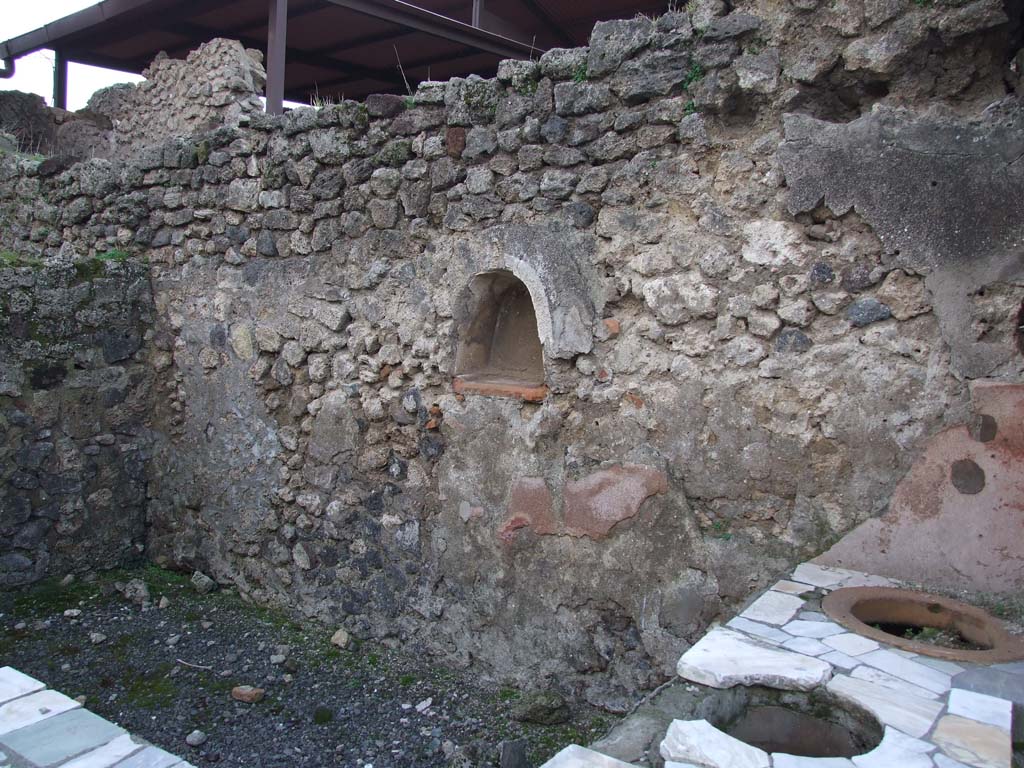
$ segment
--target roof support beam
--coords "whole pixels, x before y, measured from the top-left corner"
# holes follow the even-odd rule
[[[59,50],[54,50],[53,97],[53,107],[61,109],[67,109],[68,75],[68,59],[63,51]]]
[[[285,46],[285,56],[288,61],[335,71],[343,71],[361,79],[368,79],[396,86],[402,83],[396,72],[389,70],[363,66],[349,61],[305,50]],[[218,30],[187,22],[161,26],[161,28],[186,39],[186,47],[190,48],[196,44],[195,40],[207,40],[218,36]],[[264,41],[244,35],[236,35],[235,38],[247,48],[263,49]]]
[[[269,0],[269,12],[267,50],[266,111],[271,114],[278,115],[283,113],[283,102],[285,82],[286,52],[288,9],[288,0]]]
[[[538,51],[531,45],[504,37],[399,0],[325,0],[331,4],[453,42],[473,47],[478,50],[505,58],[524,58]]]
[[[565,47],[574,47],[576,44],[571,37],[562,26],[557,23],[535,0],[521,0],[522,4],[540,21],[550,30]]]

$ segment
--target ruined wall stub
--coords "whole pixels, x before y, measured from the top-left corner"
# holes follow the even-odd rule
[[[1021,240],[1021,221],[995,214],[957,243],[973,265],[959,276],[907,200],[954,221],[1019,195],[1019,178],[997,122],[1020,115],[1017,74],[1006,66],[1020,46],[1019,33],[1000,4],[982,0],[962,6],[762,5],[694,3],[688,11],[597,25],[589,49],[549,51],[536,62],[504,62],[497,78],[421,84],[412,100],[390,95],[293,113],[164,143],[121,165],[95,160],[60,172],[19,159],[0,165],[2,245],[46,256],[67,242],[85,255],[120,239],[150,259],[156,313],[151,362],[158,382],[153,424],[161,431],[149,477],[149,556],[172,566],[203,569],[257,599],[278,602],[387,643],[408,645],[500,675],[578,687],[595,703],[621,710],[635,689],[664,680],[685,645],[796,561],[819,554],[857,525],[886,511],[893,490],[933,434],[969,419],[969,380],[1020,381],[1023,361],[1015,346],[1023,277],[1010,245]],[[460,314],[473,276],[497,269],[511,271],[531,292],[543,351],[547,398],[540,404],[457,394],[452,389]],[[917,164],[887,176],[875,156],[891,145],[925,157],[928,181],[965,175],[960,195],[916,200]],[[954,138],[969,134],[992,146],[965,168]],[[987,169],[1002,175],[1000,201],[980,180]]]

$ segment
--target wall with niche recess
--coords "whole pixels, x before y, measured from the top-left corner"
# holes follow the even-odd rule
[[[1020,85],[1011,62],[1021,44],[1015,15],[998,3],[868,8],[858,3],[725,6],[698,0],[685,11],[596,25],[589,48],[547,51],[537,62],[503,62],[496,78],[421,83],[412,99],[386,95],[273,117],[255,116],[213,131],[141,148],[122,164],[96,159],[67,168],[15,157],[0,163],[1,245],[47,257],[68,242],[84,257],[117,243],[148,258],[156,312],[148,360],[157,381],[153,423],[160,433],[148,478],[148,556],[171,566],[203,569],[257,600],[279,602],[369,637],[538,684],[548,678],[614,711],[671,674],[680,650],[794,563],[819,554],[861,523],[886,512],[891,494],[931,436],[968,418],[970,380],[1020,381],[1023,361],[1014,340],[1024,278],[1015,244],[1021,241]],[[473,276],[496,269],[512,272],[530,292],[543,348],[545,394],[537,404],[454,391],[459,330]]]

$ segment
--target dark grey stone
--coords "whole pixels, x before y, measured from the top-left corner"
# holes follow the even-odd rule
[[[863,327],[873,323],[886,320],[891,317],[891,311],[889,307],[872,297],[856,300],[849,306],[846,312],[846,317],[854,327]]]
[[[784,353],[792,353],[799,354],[807,351],[814,345],[809,337],[799,329],[791,328],[783,328],[779,333],[775,341],[775,348],[777,352]]]
[[[272,231],[268,229],[262,229],[257,237],[257,241],[256,245],[257,251],[260,255],[268,257],[276,257],[278,253],[277,245]]]

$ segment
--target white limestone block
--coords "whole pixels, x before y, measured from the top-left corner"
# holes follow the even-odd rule
[[[678,675],[686,679],[717,688],[728,688],[737,685],[762,685],[783,689],[809,690],[827,681],[831,674],[832,666],[815,658],[769,646],[733,630],[719,627],[708,633],[681,657],[677,666]]]
[[[689,762],[709,768],[769,768],[770,763],[768,754],[762,750],[747,744],[717,729],[705,720],[684,721],[674,720],[671,724],[660,748],[661,756],[667,760]]]

